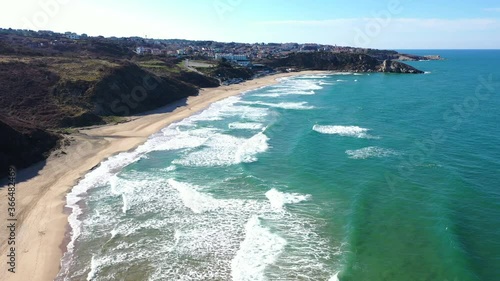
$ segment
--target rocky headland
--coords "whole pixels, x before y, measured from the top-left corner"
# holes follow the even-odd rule
[[[51,151],[65,144],[64,135],[79,127],[126,121],[126,117],[152,110],[197,95],[200,88],[216,87],[228,81],[242,81],[271,73],[307,70],[319,70],[349,72],[372,72],[417,74],[423,72],[399,61],[403,57],[416,60],[423,57],[400,54],[394,51],[375,50],[369,49],[360,53],[316,51],[312,52],[293,52],[289,54],[253,60],[253,65],[245,67],[230,62],[192,56],[138,56],[129,46],[104,38],[90,38],[76,42],[62,38],[57,44],[40,43],[43,37],[30,37],[10,31],[0,36],[0,112],[0,178],[6,175],[8,165],[15,165],[20,169],[45,159]],[[184,59],[202,59],[209,62],[210,67],[196,69],[183,67]]]

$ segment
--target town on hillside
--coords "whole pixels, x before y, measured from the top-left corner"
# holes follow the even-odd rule
[[[42,55],[59,55],[63,53],[77,52],[82,49],[88,49],[89,46],[98,45],[108,49],[117,48],[117,55],[129,53],[141,56],[175,57],[179,58],[191,57],[209,60],[219,60],[224,59],[244,67],[251,66],[253,60],[284,58],[293,53],[304,53],[323,52],[356,54],[357,53],[367,54],[378,59],[421,60],[438,58],[400,54],[396,51],[359,48],[346,46],[328,45],[312,43],[246,43],[186,40],[182,39],[154,39],[138,37],[106,37],[100,36],[92,37],[85,34],[77,34],[73,32],[60,33],[42,30],[38,31],[28,30],[0,29],[0,53],[14,53],[18,50],[7,50],[13,46],[18,46],[15,49]]]

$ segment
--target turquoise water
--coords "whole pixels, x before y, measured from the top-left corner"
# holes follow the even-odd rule
[[[68,196],[68,204],[74,209],[69,221],[73,228],[73,239],[68,248],[58,280],[395,280],[440,280],[445,281],[500,280],[500,113],[500,51],[440,51],[411,51],[418,54],[439,54],[448,60],[410,63],[428,73],[421,75],[374,74],[344,74],[312,75],[280,80],[279,84],[249,92],[214,104],[206,111],[163,129],[134,151],[112,157],[86,176]]]

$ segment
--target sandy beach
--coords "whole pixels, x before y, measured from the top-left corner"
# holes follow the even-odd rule
[[[170,112],[163,113],[159,110],[143,116],[131,118],[131,121],[114,125],[107,125],[82,130],[67,137],[72,143],[58,151],[53,152],[37,175],[26,181],[16,183],[16,227],[15,252],[16,256],[15,273],[8,272],[7,255],[10,247],[6,240],[9,234],[7,227],[7,191],[5,187],[0,190],[1,199],[0,204],[0,220],[3,225],[0,232],[0,251],[1,255],[0,270],[0,280],[39,281],[54,280],[60,268],[60,260],[65,249],[69,210],[65,210],[66,195],[82,176],[105,159],[117,153],[130,150],[145,142],[149,136],[172,123],[183,119],[204,109],[214,102],[250,90],[277,83],[276,79],[289,76],[317,73],[319,71],[308,71],[304,72],[279,74],[256,79],[239,84],[208,89],[201,89],[199,96],[189,97],[186,105],[181,106]],[[21,178],[27,171],[17,171]]]

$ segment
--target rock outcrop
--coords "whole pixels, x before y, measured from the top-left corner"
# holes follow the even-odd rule
[[[423,73],[423,71],[417,69],[409,65],[396,61],[388,60],[384,60],[380,66],[378,70],[379,72],[398,73],[405,73],[416,74]]]
[[[441,56],[437,55],[427,55],[423,56],[406,54],[398,54],[400,53],[397,54],[390,57],[384,58],[387,59],[392,59],[402,61],[422,61],[439,60],[443,60],[443,58]]]

